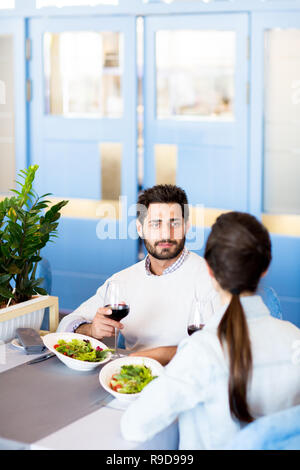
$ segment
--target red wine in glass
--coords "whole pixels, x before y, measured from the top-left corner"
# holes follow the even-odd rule
[[[188,335],[192,335],[195,332],[201,330],[204,326],[204,324],[199,324],[201,325],[196,326],[198,325],[189,325],[187,329]]]
[[[111,280],[107,282],[104,299],[104,303],[105,307],[109,307],[113,313],[108,317],[116,321],[119,321],[129,314],[129,304],[126,300],[127,298],[127,294],[126,283],[119,280]],[[117,346],[117,340],[119,329],[115,327],[115,352],[112,357],[114,359],[120,357]]]
[[[119,321],[129,314],[129,309],[130,311],[129,305],[124,304],[120,304],[114,305],[109,304],[104,306],[107,308],[110,308],[112,312],[112,314],[108,317],[116,321]]]

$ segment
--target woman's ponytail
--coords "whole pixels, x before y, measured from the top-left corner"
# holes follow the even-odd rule
[[[239,293],[255,293],[261,275],[267,270],[271,260],[271,243],[268,231],[255,217],[247,213],[235,212],[229,212],[219,216],[213,226],[206,244],[204,256],[219,286],[225,291],[232,294],[230,303],[224,314],[218,327],[218,337],[222,346],[228,351],[229,365],[229,405],[232,414],[241,421],[248,423],[254,421],[247,404],[247,390],[252,370],[252,363],[251,344],[246,317],[241,303]]]
[[[228,307],[218,327],[218,336],[221,343],[227,346],[229,361],[229,382],[228,386],[229,396],[229,402],[231,413],[239,420],[248,423],[252,422],[253,418],[249,411],[247,403],[247,384],[252,371],[252,361],[251,346],[247,323],[243,309],[240,300],[239,295],[234,294]]]

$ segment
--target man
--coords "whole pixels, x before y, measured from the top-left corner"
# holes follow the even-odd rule
[[[125,339],[126,348],[137,355],[141,353],[157,359],[165,365],[174,355],[178,344],[187,333],[188,319],[196,294],[199,300],[211,299],[216,307],[220,302],[213,287],[203,258],[185,248],[185,236],[189,228],[188,200],[185,193],[181,188],[171,185],[158,185],[144,191],[138,199],[137,222],[137,232],[144,241],[148,253],[145,259],[128,268],[113,275],[110,279],[118,279],[126,283],[127,302],[130,306],[130,314],[120,322],[110,319],[111,310],[103,307],[106,283],[97,290],[96,294],[63,319],[60,323],[58,331],[73,331],[100,339],[115,335],[115,327],[120,329]]]

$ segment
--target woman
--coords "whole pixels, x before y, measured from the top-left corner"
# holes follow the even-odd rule
[[[245,213],[231,212],[220,216],[213,226],[206,245],[205,256],[209,271],[222,302],[222,308],[209,321],[204,328],[181,342],[173,359],[165,368],[164,374],[151,382],[143,391],[138,399],[124,413],[121,424],[122,435],[128,440],[141,441],[146,440],[179,418],[180,449],[223,449],[240,429],[257,418],[300,403],[300,365],[293,362],[293,344],[300,339],[300,330],[291,323],[273,318],[261,298],[255,294],[260,279],[266,272],[271,260],[271,244],[268,232],[253,216]]]

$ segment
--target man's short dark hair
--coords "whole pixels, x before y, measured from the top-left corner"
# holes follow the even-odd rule
[[[189,217],[189,213],[188,200],[185,191],[181,188],[174,185],[166,184],[164,185],[156,185],[143,191],[138,197],[137,216],[139,221],[143,223],[147,215],[147,211],[150,204],[157,203],[176,203],[180,205],[182,211],[182,215],[185,221],[187,221]]]

